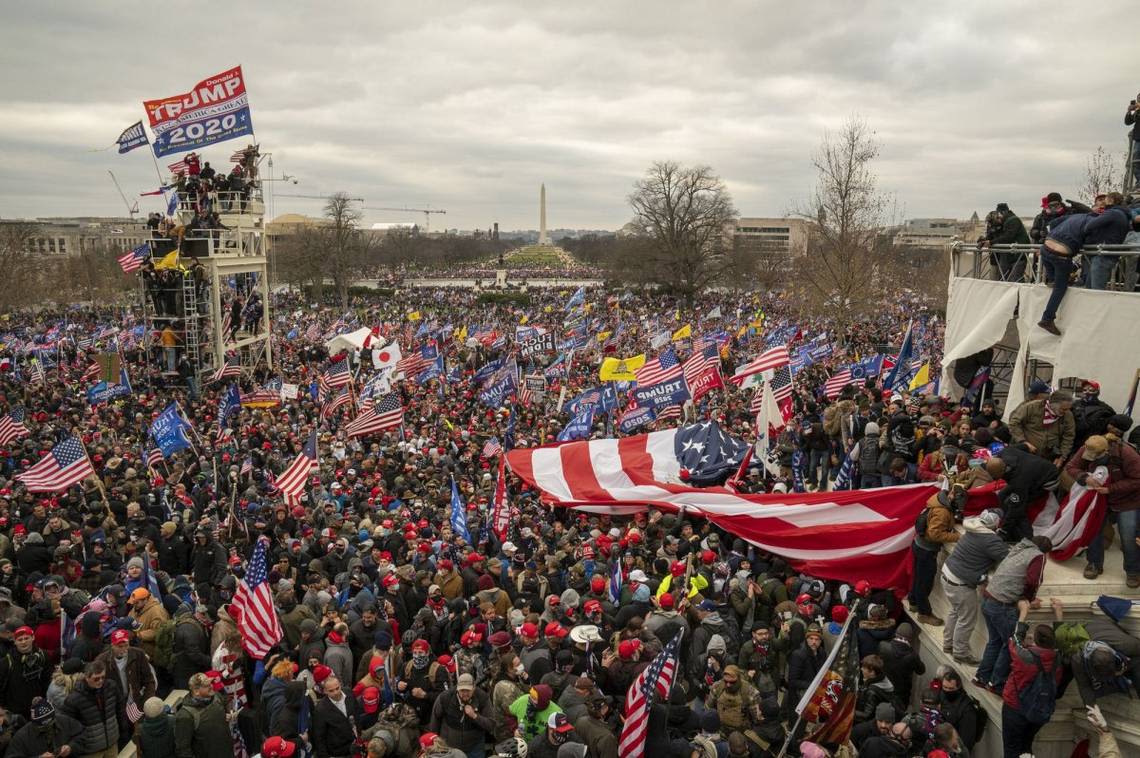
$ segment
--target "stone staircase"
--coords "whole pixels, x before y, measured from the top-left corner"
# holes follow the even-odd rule
[[[1126,587],[1119,549],[1106,551],[1105,572],[1095,582],[1083,578],[1084,558],[1079,556],[1062,563],[1050,561],[1046,569],[1043,585],[1038,594],[1042,601],[1041,609],[1030,613],[1030,622],[1050,622],[1054,619],[1048,601],[1055,596],[1064,602],[1066,621],[1079,621],[1100,614],[1093,602],[1101,595],[1140,599],[1140,592]],[[990,719],[982,739],[971,754],[978,756],[998,756],[1002,755],[1001,736],[1001,697],[969,684],[976,672],[976,667],[960,664],[942,650],[942,627],[925,625],[911,619],[920,637],[921,656],[928,669],[920,684],[925,687],[942,666],[955,668],[963,678],[966,691],[983,705]],[[1096,732],[1089,723],[1075,683],[1071,683],[1059,702],[1053,720],[1040,731],[1034,745],[1034,758],[1069,758],[1077,742],[1090,737],[1090,756],[1098,755]],[[1140,702],[1120,694],[1102,698],[1097,702],[1116,737],[1123,756],[1140,757]],[[971,640],[974,656],[980,658],[986,642],[985,624],[980,615]],[[949,606],[938,581],[930,599],[935,615],[945,619]],[[1120,623],[1130,633],[1140,636],[1140,612],[1135,610]],[[944,550],[938,567],[946,554]]]

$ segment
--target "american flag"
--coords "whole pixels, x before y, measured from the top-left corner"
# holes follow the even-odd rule
[[[247,456],[243,461],[238,475],[243,477],[251,474],[253,469],[252,460],[250,456]]]
[[[147,468],[156,468],[159,464],[164,462],[164,457],[161,451],[158,447],[152,446],[147,450],[146,457]]]
[[[95,339],[93,335],[88,335],[79,338],[77,341],[77,350],[84,351],[91,349],[94,345]]]
[[[322,404],[321,413],[321,418],[329,418],[336,410],[349,404],[350,400],[349,388],[345,387],[329,398]]]
[[[619,758],[641,758],[645,753],[650,708],[655,690],[664,698],[668,698],[677,675],[679,664],[679,650],[683,632],[682,628],[670,641],[649,666],[645,668],[631,684],[626,697],[624,724],[619,737],[618,752]]]
[[[30,362],[31,366],[30,370],[32,379],[37,382],[42,384],[46,384],[46,375],[43,366],[38,358],[32,358]]]
[[[7,445],[15,440],[28,435],[31,431],[25,426],[26,412],[25,407],[19,406],[12,409],[0,419],[0,445]]]
[[[232,325],[232,315],[229,307],[225,307],[223,315],[221,332],[224,336],[224,339],[228,340]]]
[[[128,698],[125,707],[125,714],[128,718],[131,724],[135,724],[143,717],[143,713],[134,701],[133,697],[128,695]]]
[[[324,370],[320,376],[319,381],[319,385],[323,391],[345,387],[349,385],[351,378],[347,361],[342,360],[335,363]]]
[[[81,378],[82,381],[91,381],[97,379],[101,373],[101,367],[97,362],[93,362],[89,364]]]
[[[505,456],[499,459],[498,473],[490,517],[486,523],[491,525],[495,533],[501,540],[505,540],[509,531],[510,517],[510,508],[507,499],[505,472]]]
[[[246,652],[257,661],[264,658],[268,651],[282,639],[282,628],[272,601],[271,589],[267,580],[268,565],[267,560],[268,538],[262,537],[258,541],[244,578],[240,581],[231,605],[236,611],[235,618]]]
[[[719,366],[719,356],[714,342],[693,353],[683,364],[683,374],[690,387],[709,367]]]
[[[739,385],[749,376],[763,371],[780,368],[790,363],[790,356],[786,345],[780,345],[769,349],[759,355],[746,365],[740,368],[729,380],[735,384]]]
[[[15,478],[23,484],[29,492],[61,492],[95,474],[93,467],[81,442],[75,436],[69,436],[56,445],[44,458],[23,473],[17,474]]]
[[[829,378],[824,386],[824,392],[827,398],[833,400],[838,397],[842,390],[853,381],[852,373],[850,367],[846,367],[839,370]]]
[[[188,170],[188,164],[184,157],[176,162],[168,165],[168,169],[172,174],[186,173]]]
[[[682,368],[672,347],[669,347],[653,360],[648,362],[635,372],[637,384],[642,387],[646,387],[663,382],[673,380],[682,376]]]
[[[226,360],[211,376],[209,383],[214,383],[222,380],[226,378],[235,378],[240,377],[241,369],[239,365]]]
[[[404,421],[404,410],[398,395],[394,394],[387,394],[376,400],[367,400],[356,418],[349,424],[345,428],[349,437],[355,437],[378,433],[383,431],[401,426]]]
[[[608,585],[608,596],[610,600],[614,605],[618,605],[620,601],[621,589],[623,585],[623,576],[621,568],[621,564],[619,560],[614,560],[610,569]]]
[[[417,349],[410,352],[410,354],[400,359],[395,366],[395,374],[398,375],[402,373],[406,378],[413,378],[423,371],[428,365],[430,361],[423,356],[421,351]]]
[[[306,331],[304,336],[307,341],[315,342],[319,340],[321,336],[320,326],[318,322],[313,322]]]
[[[502,452],[502,446],[497,436],[487,440],[482,449],[481,456],[486,459],[489,459]]]
[[[794,390],[792,380],[792,375],[789,364],[785,363],[784,365],[774,371],[770,381],[774,397],[783,411],[786,403],[790,402]],[[789,415],[785,413],[785,421]]]
[[[117,258],[119,264],[124,273],[130,273],[135,271],[142,267],[143,263],[150,257],[150,250],[149,241],[144,243],[122,255]]]
[[[296,505],[300,503],[300,498],[310,475],[314,468],[318,467],[316,432],[315,429],[311,434],[302,451],[276,481],[277,488],[285,494],[286,502],[290,505]]]
[[[526,385],[525,383],[519,388],[518,397],[519,402],[525,407],[529,407],[534,400],[534,396],[531,390]]]
[[[681,416],[682,410],[681,406],[676,404],[672,404],[656,411],[654,416],[655,420],[660,421],[672,420]]]

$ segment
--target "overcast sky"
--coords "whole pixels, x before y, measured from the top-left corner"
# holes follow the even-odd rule
[[[185,6],[47,1],[9,5],[0,37],[0,217],[122,214],[123,206],[106,172],[113,169],[128,196],[157,188],[154,167],[145,148],[123,156],[104,148],[143,114],[142,100],[181,94],[200,80],[240,63],[244,67],[257,141],[274,155],[276,169],[300,178],[288,191],[317,195],[342,189],[374,206],[445,207],[448,227],[537,228],[539,183],[546,182],[550,227],[617,228],[630,219],[625,195],[654,159],[709,165],[724,178],[742,215],[781,215],[807,195],[813,183],[811,155],[825,132],[857,113],[870,123],[883,147],[876,168],[882,189],[894,194],[907,217],[981,215],[1000,200],[1031,216],[1042,194],[1055,189],[1071,196],[1082,182],[1087,157],[1100,144],[1118,156],[1126,145],[1122,114],[1139,87],[1136,4],[1111,0],[1052,12],[1037,2],[702,2],[454,2],[218,3],[201,0]],[[275,212],[317,213],[321,202],[277,198]],[[238,142],[208,147],[204,156],[223,165]],[[418,221],[421,217],[367,212],[366,221]]]

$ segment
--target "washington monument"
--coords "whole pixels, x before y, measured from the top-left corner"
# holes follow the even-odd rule
[[[551,245],[547,230],[546,217],[546,195],[545,186],[543,182],[540,189],[540,224],[538,244],[543,245]]]

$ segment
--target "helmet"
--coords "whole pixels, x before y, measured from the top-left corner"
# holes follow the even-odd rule
[[[527,744],[525,740],[519,737],[513,737],[505,740],[499,743],[495,746],[495,754],[503,758],[525,758],[527,755]]]

